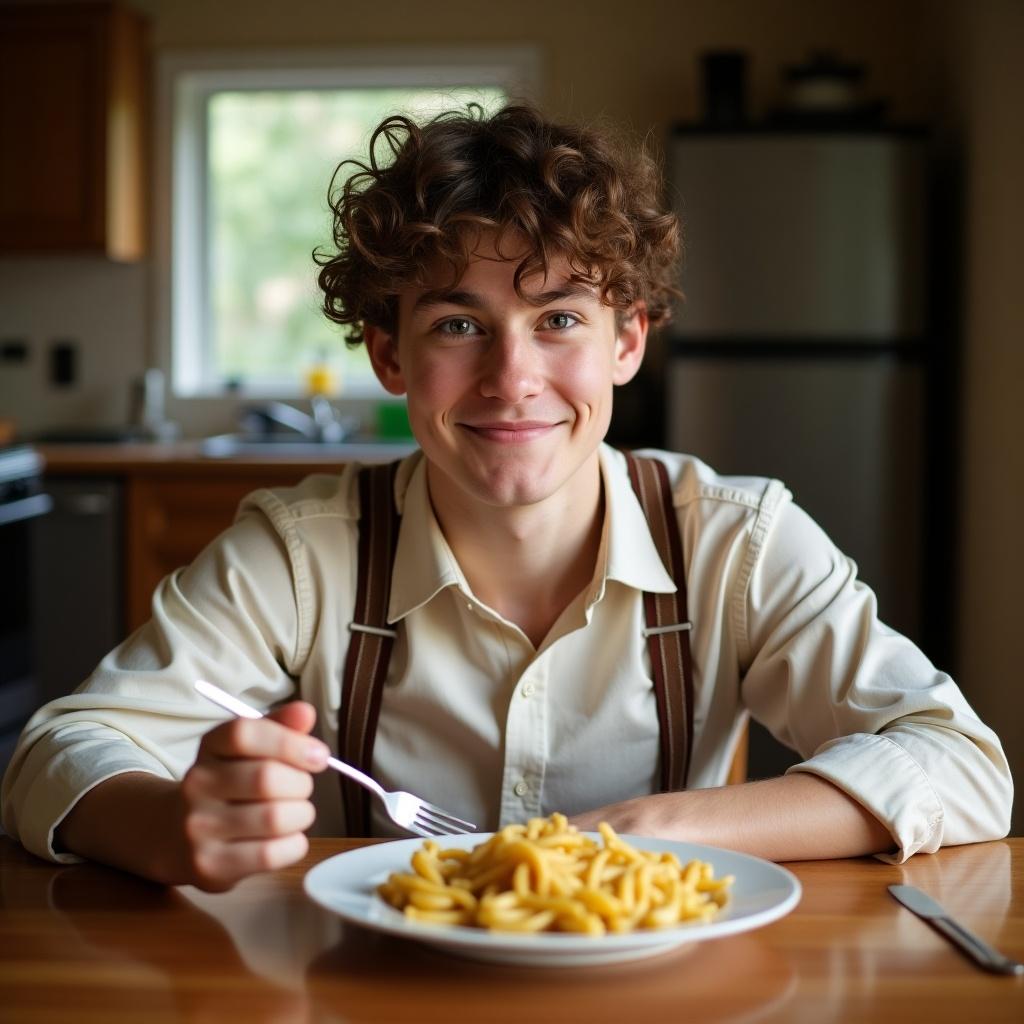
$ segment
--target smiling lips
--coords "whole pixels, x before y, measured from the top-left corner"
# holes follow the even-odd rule
[[[537,421],[525,421],[503,421],[476,423],[460,423],[461,426],[482,439],[509,444],[526,443],[545,436],[557,426],[557,422]]]

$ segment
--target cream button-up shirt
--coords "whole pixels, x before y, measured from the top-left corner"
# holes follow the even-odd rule
[[[874,594],[856,578],[856,569],[776,481],[720,476],[692,457],[658,451],[670,472],[687,567],[695,698],[690,787],[723,785],[746,714],[751,714],[804,759],[790,771],[812,772],[832,782],[868,808],[892,832],[895,861],[941,846],[1002,837],[1007,832],[1013,784],[997,737],[976,716],[955,684],[912,644],[877,620]],[[536,650],[521,630],[476,598],[432,514],[422,455],[404,460],[395,484],[402,519],[388,616],[399,629],[383,696],[372,771],[385,788],[409,790],[489,829],[556,810],[571,814],[658,790],[659,727],[643,631],[642,591],[673,591],[629,482],[623,455],[604,445],[600,452],[606,514],[594,577]],[[293,489],[256,492],[244,501],[235,524],[188,566],[166,577],[153,596],[153,620],[115,649],[77,691],[40,709],[27,726],[3,784],[3,826],[31,851],[54,860],[76,859],[53,849],[53,831],[85,791],[117,773],[140,770],[179,779],[194,760],[200,736],[225,715],[194,692],[192,682],[203,677],[264,708],[300,695],[318,708],[317,735],[335,747],[341,680],[354,600],[358,511],[355,466],[337,476],[315,475]],[[329,771],[316,777],[317,834],[337,834],[342,823],[339,778]],[[374,830],[396,834],[380,814]]]

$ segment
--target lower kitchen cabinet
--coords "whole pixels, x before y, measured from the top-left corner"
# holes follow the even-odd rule
[[[125,544],[126,590],[125,615],[127,630],[132,632],[150,618],[152,594],[159,582],[169,573],[191,562],[205,546],[232,523],[239,504],[244,496],[260,488],[294,485],[309,472],[308,468],[300,470],[284,467],[255,470],[250,474],[236,472],[221,478],[195,475],[185,468],[178,474],[163,472],[156,476],[134,475],[127,478],[125,497]]]

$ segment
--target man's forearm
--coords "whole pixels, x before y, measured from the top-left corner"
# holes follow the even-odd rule
[[[137,874],[155,881],[175,884],[185,880],[177,783],[146,773],[132,772],[115,776],[98,785],[83,796],[57,829],[55,840],[57,847],[86,858]]]
[[[840,858],[892,851],[895,845],[889,831],[864,807],[829,782],[808,773],[794,773],[784,777],[722,788],[653,795],[611,805],[572,818],[580,828],[592,829],[603,819],[620,832],[705,843],[745,852],[773,861]]]

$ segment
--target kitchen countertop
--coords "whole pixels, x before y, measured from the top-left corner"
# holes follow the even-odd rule
[[[326,450],[322,455],[305,452],[299,455],[283,452],[279,455],[238,455],[227,458],[210,458],[201,453],[199,440],[174,442],[95,444],[39,444],[35,447],[45,460],[47,474],[65,476],[154,476],[187,473],[191,476],[244,476],[271,469],[297,474],[329,471],[344,463],[336,451]]]

